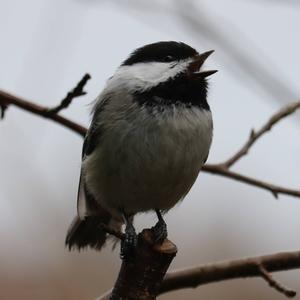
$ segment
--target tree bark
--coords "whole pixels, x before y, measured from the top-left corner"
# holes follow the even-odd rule
[[[121,299],[123,300],[128,299],[132,300],[136,299],[145,300],[154,300],[159,292],[160,290],[163,278],[177,252],[177,247],[170,241],[166,239],[162,244],[154,244],[152,232],[150,229],[145,229],[139,234],[135,256],[129,261],[123,260],[119,275],[109,299],[114,300]]]

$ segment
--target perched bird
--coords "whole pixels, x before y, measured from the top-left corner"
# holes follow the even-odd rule
[[[202,69],[203,64],[213,50],[200,54],[193,48],[182,42],[164,41],[143,46],[135,50],[121,65],[107,82],[105,88],[95,101],[92,122],[83,143],[82,164],[77,203],[78,215],[70,226],[66,239],[66,245],[70,248],[83,248],[88,246],[100,250],[108,237],[101,227],[101,223],[111,226],[118,230],[125,224],[125,238],[121,246],[121,256],[126,257],[133,253],[137,238],[133,223],[133,216],[138,213],[155,210],[159,220],[152,229],[156,242],[161,242],[167,237],[167,228],[162,215],[184,198],[191,188],[208,156],[213,134],[213,125],[211,112],[207,99],[207,90],[208,84],[206,78],[218,71],[214,70],[206,71]]]

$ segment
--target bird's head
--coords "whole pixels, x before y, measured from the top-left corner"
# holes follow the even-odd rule
[[[133,92],[137,91],[141,92],[146,91],[170,81],[174,80],[181,76],[187,80],[189,79],[206,80],[204,79],[218,71],[214,70],[204,71],[202,67],[205,61],[214,51],[209,51],[199,54],[195,49],[184,43],[172,41],[164,41],[146,45],[135,50],[122,64],[117,70],[114,75],[110,80],[112,85],[124,87]]]

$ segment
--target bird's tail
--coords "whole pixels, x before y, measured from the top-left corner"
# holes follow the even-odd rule
[[[110,225],[110,223],[115,223],[114,226],[115,229],[120,230],[121,224],[119,223],[113,222],[112,218],[110,214],[107,213],[101,216],[89,216],[82,220],[78,218],[80,217],[75,217],[69,228],[66,238],[65,243],[69,250],[75,249],[80,250],[87,247],[90,247],[97,250],[101,249],[105,243],[107,239],[107,233],[101,229],[101,224]],[[118,228],[115,227],[118,226]]]

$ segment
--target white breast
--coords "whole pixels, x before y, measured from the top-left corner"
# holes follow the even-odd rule
[[[122,104],[112,103],[105,108],[98,125],[104,126],[103,134],[101,142],[91,155],[85,160],[83,166],[84,174],[88,190],[93,194],[97,201],[114,215],[118,217],[120,209],[124,209],[128,214],[132,214],[157,208],[164,210],[168,210],[184,197],[193,184],[208,154],[212,138],[212,118],[210,112],[196,107],[188,108],[181,106],[171,106],[163,111],[149,112],[146,108],[142,109],[130,99],[123,99]]]

